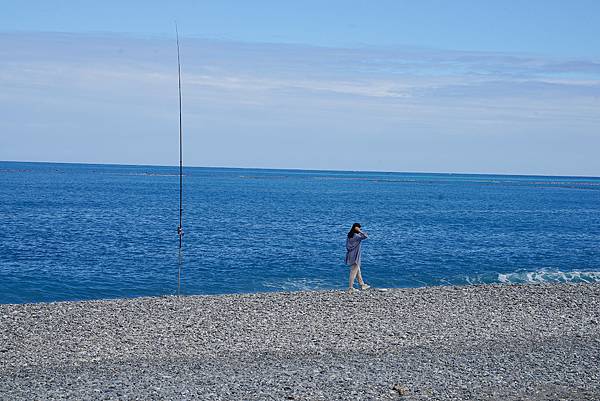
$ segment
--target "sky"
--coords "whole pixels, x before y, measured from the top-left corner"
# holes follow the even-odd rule
[[[178,23],[181,42],[184,140],[184,163],[188,165],[242,167],[600,176],[600,45],[599,2],[593,1],[330,1],[176,1],[172,2],[134,1],[56,1],[3,1],[0,14],[0,160],[174,165],[178,163],[177,57],[173,21]]]

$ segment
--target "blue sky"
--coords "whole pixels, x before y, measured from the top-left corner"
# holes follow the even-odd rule
[[[177,19],[182,36],[185,160],[189,165],[216,166],[577,175],[600,175],[600,55],[600,25],[593,19],[600,14],[600,1],[499,1],[247,2],[167,2],[15,1],[2,5],[0,28],[0,160],[13,160],[161,164],[177,164],[177,92],[173,21]]]

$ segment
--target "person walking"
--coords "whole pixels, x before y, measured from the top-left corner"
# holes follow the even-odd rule
[[[352,292],[356,291],[354,287],[354,282],[357,277],[358,279],[358,283],[363,291],[371,287],[363,281],[360,266],[361,268],[361,242],[369,237],[366,232],[362,232],[360,223],[354,223],[347,236],[346,245],[346,249],[347,251],[345,261],[346,264],[351,267],[349,279],[349,285],[348,292]]]

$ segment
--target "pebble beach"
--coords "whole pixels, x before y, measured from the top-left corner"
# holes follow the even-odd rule
[[[351,294],[341,291],[287,292],[210,296],[163,297],[74,302],[0,305],[0,400],[62,399],[83,400],[111,399],[128,400],[561,400],[600,400],[600,284],[538,284],[429,287],[380,291],[372,289]]]

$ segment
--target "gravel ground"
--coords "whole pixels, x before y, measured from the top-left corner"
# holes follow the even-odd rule
[[[373,290],[352,294],[336,291],[126,299],[122,300],[15,305],[0,305],[0,400],[87,399],[327,400],[600,400],[600,284],[546,284],[542,285],[500,285],[398,289],[382,292]]]

